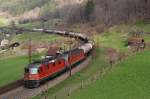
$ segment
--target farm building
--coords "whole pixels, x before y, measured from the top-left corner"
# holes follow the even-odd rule
[[[128,41],[128,46],[134,46],[142,48],[145,48],[145,40],[143,38],[139,38],[133,37],[134,38],[129,38]]]
[[[1,42],[1,43],[0,47],[4,47],[8,45],[9,44],[9,40],[5,39],[4,38]]]

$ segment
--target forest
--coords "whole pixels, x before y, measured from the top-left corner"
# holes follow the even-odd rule
[[[24,23],[34,21],[46,21],[54,19],[60,19],[65,23],[69,24],[69,25],[73,23],[86,23],[86,22],[95,24],[97,23],[104,24],[109,26],[110,25],[117,24],[125,22],[129,22],[131,23],[136,21],[137,20],[142,19],[146,19],[150,17],[150,1],[148,0],[70,0],[22,0],[0,0],[0,12],[7,12],[7,16],[10,16],[21,23]]]

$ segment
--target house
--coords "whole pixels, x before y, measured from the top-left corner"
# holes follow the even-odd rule
[[[137,37],[131,37],[133,38],[129,38],[128,41],[128,46],[135,47],[143,48],[144,50],[146,43],[145,45],[145,40],[143,38]]]
[[[4,38],[1,42],[0,48],[1,47],[5,47],[9,45],[9,40],[5,39]]]

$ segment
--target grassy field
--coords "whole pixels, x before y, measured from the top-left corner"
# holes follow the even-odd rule
[[[20,24],[17,25],[17,27],[22,28],[26,28],[31,29],[36,28],[40,27],[39,28],[41,27],[40,23],[41,24],[40,22],[31,22],[33,23]]]
[[[23,77],[23,74],[24,68],[27,64],[28,62],[27,57],[18,57],[14,58],[11,58],[3,60],[0,60],[0,86],[2,86],[12,82],[19,79]]]
[[[150,32],[150,22],[149,24],[142,21],[140,21],[138,22],[134,25],[146,32]]]
[[[30,37],[32,40],[32,41],[37,42],[48,42],[46,43],[51,42],[60,38],[60,36],[54,35],[44,34],[43,36],[43,33],[23,33],[25,34],[21,34],[14,37],[13,38],[11,41],[14,42],[23,42],[29,40]]]
[[[150,24],[146,24],[142,21],[138,22],[134,25],[145,32],[150,32]],[[150,35],[144,35],[143,38],[148,42],[150,42]]]
[[[123,33],[118,30],[120,27],[113,27],[109,29],[109,31],[103,33],[97,37],[97,39],[99,43],[99,45],[105,47],[109,47],[120,50],[127,50],[127,47],[125,46],[127,39],[127,32],[125,32]]]
[[[66,98],[67,99],[107,99],[149,99],[150,97],[150,89],[149,85],[150,79],[149,80],[150,71],[149,73],[150,66],[149,68],[150,60],[149,62],[150,57],[150,53],[149,51],[145,51],[143,52],[138,54],[131,57],[127,60],[118,64],[116,68],[112,69],[110,73],[104,76],[103,79],[99,80],[95,83],[81,90],[79,90],[72,94],[70,97]]]
[[[9,24],[9,20],[3,17],[0,17],[0,27],[3,26],[7,26]]]
[[[140,21],[138,22],[132,26],[128,25],[123,24],[125,25],[114,26],[110,28],[106,31],[100,34],[99,36],[95,37],[95,40],[97,40],[96,42],[98,41],[100,45],[101,46],[105,47],[109,47],[120,50],[125,51],[129,50],[127,48],[127,46],[125,46],[127,42],[127,39],[130,37],[129,34],[131,31],[141,30],[145,32],[150,32],[150,24],[147,24],[142,21]],[[142,35],[142,36],[145,40],[146,42],[150,42],[150,35]]]

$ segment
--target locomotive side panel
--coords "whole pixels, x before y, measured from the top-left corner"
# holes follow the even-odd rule
[[[72,51],[69,56],[68,61],[70,65],[72,65],[84,59],[85,57],[83,50],[79,49]]]
[[[41,78],[38,80],[41,80],[45,78],[49,77],[58,72],[66,68],[65,61],[66,60],[58,60],[52,63],[47,64],[49,65],[43,65],[41,69],[40,70],[39,77]]]

